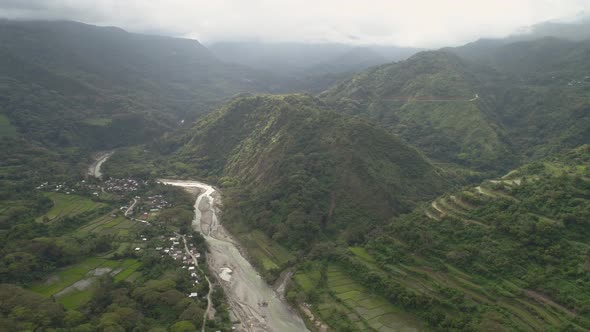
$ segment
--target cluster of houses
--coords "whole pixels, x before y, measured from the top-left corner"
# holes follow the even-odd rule
[[[76,189],[72,186],[68,184],[65,182],[53,184],[54,183],[45,182],[40,184],[35,188],[38,190],[50,191],[63,193],[68,194],[75,193]]]
[[[181,244],[180,236],[176,235],[169,237],[171,244],[168,248],[160,247],[154,248],[158,251],[162,251],[162,256],[167,255],[177,261],[181,263],[183,269],[187,269],[193,279],[195,284],[199,284],[200,282],[197,272],[197,268],[194,260],[200,258],[200,253],[197,251],[192,243],[187,243],[188,252],[187,253],[184,247],[184,244]],[[190,297],[196,297],[196,292],[195,295]],[[190,234],[187,238],[191,238]]]
[[[157,194],[159,195],[148,196],[145,200],[145,201],[148,205],[150,209],[150,210],[155,209],[160,210],[164,208],[172,207],[172,204],[165,199],[164,199],[163,195]]]
[[[110,178],[102,184],[87,183],[86,180],[82,180],[76,183],[71,183],[63,182],[57,183],[43,182],[36,187],[37,190],[50,191],[69,194],[85,192],[94,196],[99,196],[100,191],[123,194],[136,191],[143,185],[147,185],[147,181],[140,181],[133,179],[116,179]]]
[[[116,179],[110,178],[104,182],[104,190],[108,192],[122,194],[137,191],[141,185],[146,185],[145,181],[142,182],[137,180],[128,178],[129,179]]]

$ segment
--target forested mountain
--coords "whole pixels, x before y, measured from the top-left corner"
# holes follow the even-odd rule
[[[540,39],[521,41],[511,41],[511,39],[493,40],[480,40],[460,47],[446,49],[468,60],[489,66],[501,72],[517,75],[526,80],[536,79],[545,82],[583,79],[583,75],[587,76],[590,69],[587,59],[590,55],[590,40],[574,41],[552,37],[545,37]]]
[[[258,72],[236,65],[228,65],[215,58],[205,47],[193,40],[135,34],[129,33],[117,28],[99,27],[74,22],[14,21],[0,21],[0,52],[2,59],[0,66],[0,108],[19,132],[37,141],[62,145],[87,145],[103,148],[120,144],[124,141],[128,144],[138,143],[185,117],[194,118],[227,96],[244,91],[266,91],[265,83]]]
[[[590,140],[587,91],[590,87],[589,72],[586,65],[587,43],[548,39],[506,45],[483,41],[455,49],[420,53],[407,60],[373,68],[337,85],[320,95],[327,101],[338,105],[337,109],[348,114],[363,116],[378,122],[390,129],[437,160],[456,163],[483,170],[501,170],[533,157],[547,156],[564,148],[577,146]],[[574,45],[565,49],[559,46]]]
[[[383,125],[401,136],[409,143],[418,147],[435,159],[466,164],[477,167],[490,169],[506,162],[511,156],[504,129],[497,124],[486,102],[478,97],[483,94],[476,72],[480,69],[471,67],[453,54],[437,51],[419,53],[405,61],[375,67],[335,86],[320,96],[328,102],[338,104],[337,109],[344,113],[366,117]]]
[[[407,146],[394,136],[363,120],[349,118],[335,113],[319,100],[307,95],[279,95],[275,96],[249,96],[239,97],[202,120],[182,139],[184,144],[176,153],[176,158],[198,170],[199,176],[215,179],[225,188],[225,212],[229,223],[242,223],[261,229],[270,236],[294,248],[302,248],[321,237],[330,238],[338,235],[338,231],[353,228],[361,233],[389,216],[406,211],[419,201],[447,187],[449,180],[417,151]]]
[[[408,292],[414,296],[430,298],[429,304],[412,307],[407,309],[428,312],[424,317],[434,326],[446,330],[454,328],[488,331],[570,329],[582,331],[590,328],[589,285],[590,260],[588,243],[590,212],[590,182],[588,166],[590,162],[590,147],[586,145],[561,155],[523,166],[498,179],[486,181],[478,186],[446,194],[412,213],[392,220],[393,221],[365,246],[374,258],[374,264],[364,265],[359,261],[354,275],[367,275],[359,271],[369,268],[379,275],[383,286],[391,288],[390,299],[396,302],[400,293]]]

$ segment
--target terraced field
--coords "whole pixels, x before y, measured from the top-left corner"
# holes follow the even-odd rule
[[[37,218],[37,221],[41,221],[46,218],[50,221],[65,217],[78,215],[82,213],[94,210],[104,206],[106,204],[95,202],[85,197],[74,195],[68,195],[60,193],[47,193],[47,195],[53,202],[53,207],[44,215]]]
[[[256,230],[238,236],[242,244],[247,247],[248,253],[250,257],[255,263],[266,271],[278,270],[284,268],[288,262],[294,260],[294,256],[290,252],[268,237],[261,231]]]
[[[401,286],[406,290],[440,300],[445,300],[457,296],[458,301],[492,314],[482,316],[478,324],[492,330],[502,327],[509,330],[527,330],[544,331],[556,327],[570,326],[581,331],[586,330],[590,324],[587,314],[574,310],[573,301],[583,302],[588,289],[582,279],[563,277],[564,265],[553,274],[547,274],[543,283],[531,284],[530,277],[539,259],[531,259],[532,263],[511,266],[511,273],[503,273],[502,264],[510,264],[510,257],[502,257],[502,250],[519,250],[515,243],[531,235],[533,230],[526,230],[522,235],[515,233],[506,234],[506,228],[528,222],[533,225],[563,232],[555,236],[556,248],[565,248],[570,256],[563,255],[577,264],[575,255],[581,255],[581,264],[590,246],[586,236],[567,230],[578,226],[574,221],[565,220],[563,216],[577,207],[587,205],[588,187],[584,182],[589,178],[583,155],[568,159],[532,164],[514,171],[499,179],[486,181],[479,185],[443,195],[407,218],[405,226],[394,229],[383,242],[405,254],[412,244],[403,242],[404,236],[399,236],[395,233],[413,227],[419,230],[436,230],[426,234],[430,238],[439,235],[447,241],[454,238],[460,243],[472,242],[472,248],[442,244],[424,256],[414,249],[410,255],[397,262],[394,255],[379,252],[389,248],[382,245],[368,250],[380,250],[367,252],[364,248],[349,248],[350,254],[371,272]],[[548,244],[534,244],[539,252],[547,252]],[[509,209],[518,211],[518,220],[510,219]],[[547,194],[545,200],[535,198],[538,192]],[[474,254],[474,264],[469,264],[470,249]],[[538,265],[558,265],[560,260]],[[485,244],[479,247],[476,239],[484,240]],[[560,198],[559,205],[553,201],[554,197]],[[485,236],[494,238],[486,243]],[[579,269],[574,268],[571,273],[579,273]],[[564,192],[565,185],[569,188],[570,192]],[[494,326],[494,320],[503,323]],[[489,266],[479,262],[492,262]],[[419,217],[421,211],[427,218]],[[441,256],[430,256],[434,252]]]
[[[330,265],[327,271],[327,281],[328,287],[338,302],[348,309],[347,316],[357,327],[361,331],[414,331],[423,330],[424,326],[416,319],[411,315],[403,312],[398,308],[392,305],[382,297],[373,294],[367,289],[348,277],[342,269],[335,265]],[[321,306],[319,311],[322,312]]]

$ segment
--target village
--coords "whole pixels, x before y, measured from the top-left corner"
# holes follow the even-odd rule
[[[94,183],[94,181],[81,180],[73,183],[67,182],[59,182],[55,183],[49,182],[44,182],[35,187],[36,190],[49,191],[67,194],[80,193],[86,193],[91,194],[94,196],[99,196],[101,192],[104,193],[111,193],[120,195],[124,195],[135,192],[147,186],[149,184],[144,180],[138,180],[130,178],[120,179],[109,178],[108,180],[100,183]]]
[[[191,243],[192,235],[184,235],[174,234],[166,237],[162,236],[158,237],[162,240],[167,238],[165,246],[161,246],[155,247],[155,251],[160,252],[162,257],[168,256],[180,264],[181,268],[187,270],[193,280],[195,285],[199,285],[201,281],[198,274],[198,259],[200,259],[201,255],[196,249],[193,243]],[[148,241],[148,237],[144,235],[140,235],[141,242]],[[192,298],[198,296],[198,292],[192,292],[187,296]],[[141,252],[142,248],[138,246],[134,248],[136,252]]]

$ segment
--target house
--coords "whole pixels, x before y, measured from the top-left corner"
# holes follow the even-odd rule
[[[197,292],[193,292],[187,297],[193,298],[198,296]]]

